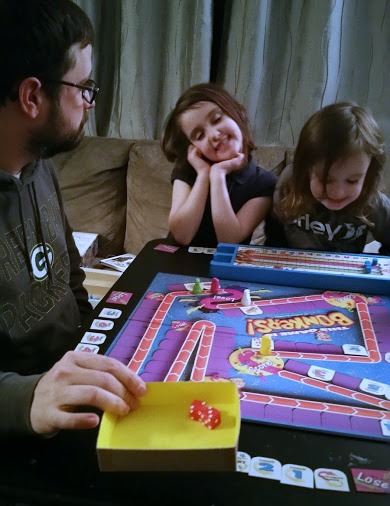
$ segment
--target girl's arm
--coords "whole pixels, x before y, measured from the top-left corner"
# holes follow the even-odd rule
[[[198,230],[204,213],[205,205],[209,189],[209,181],[208,174],[202,176],[198,176],[192,189],[186,182],[176,179],[173,184],[172,203],[168,221],[169,225],[169,229],[175,239],[179,244],[186,245],[190,244]]]
[[[195,182],[192,188],[186,182],[176,179],[173,184],[172,203],[168,221],[170,231],[174,238],[179,244],[186,245],[190,244],[192,240],[195,236],[202,220],[210,187],[209,177],[210,173],[210,164],[203,158],[200,150],[191,144],[188,149],[188,154],[187,159],[190,164],[195,170],[197,174]]]
[[[237,169],[242,162],[243,156],[239,155],[235,158],[212,166],[210,173],[210,190],[212,218],[218,242],[239,243],[251,235],[256,227],[266,216],[270,210],[272,205],[272,197],[258,197],[250,199],[235,215],[228,192],[226,181],[226,174]]]

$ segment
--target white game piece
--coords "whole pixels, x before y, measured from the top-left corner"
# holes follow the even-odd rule
[[[249,289],[245,289],[243,293],[243,298],[242,296],[241,302],[243,306],[250,306],[252,302],[251,301],[250,291]]]

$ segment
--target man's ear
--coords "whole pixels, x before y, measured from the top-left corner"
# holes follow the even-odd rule
[[[36,118],[41,110],[43,94],[42,85],[40,80],[34,77],[29,77],[22,81],[19,87],[19,101],[21,110],[26,114],[32,119]]]

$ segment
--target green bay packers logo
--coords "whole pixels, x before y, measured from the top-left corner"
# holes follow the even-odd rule
[[[46,257],[45,255],[44,248],[42,244],[37,244],[33,249],[31,255],[31,262],[34,276],[37,280],[41,280],[47,277],[48,272],[48,268],[46,258],[47,257],[51,265],[53,265],[53,249],[49,244],[45,244],[46,248]]]

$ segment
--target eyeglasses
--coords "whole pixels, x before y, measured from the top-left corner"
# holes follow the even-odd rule
[[[90,79],[83,85],[61,80],[55,81],[56,80],[46,82],[50,82],[74,87],[78,88],[82,90],[82,96],[85,101],[91,104],[93,103],[100,89],[100,88],[96,86],[96,82]]]

